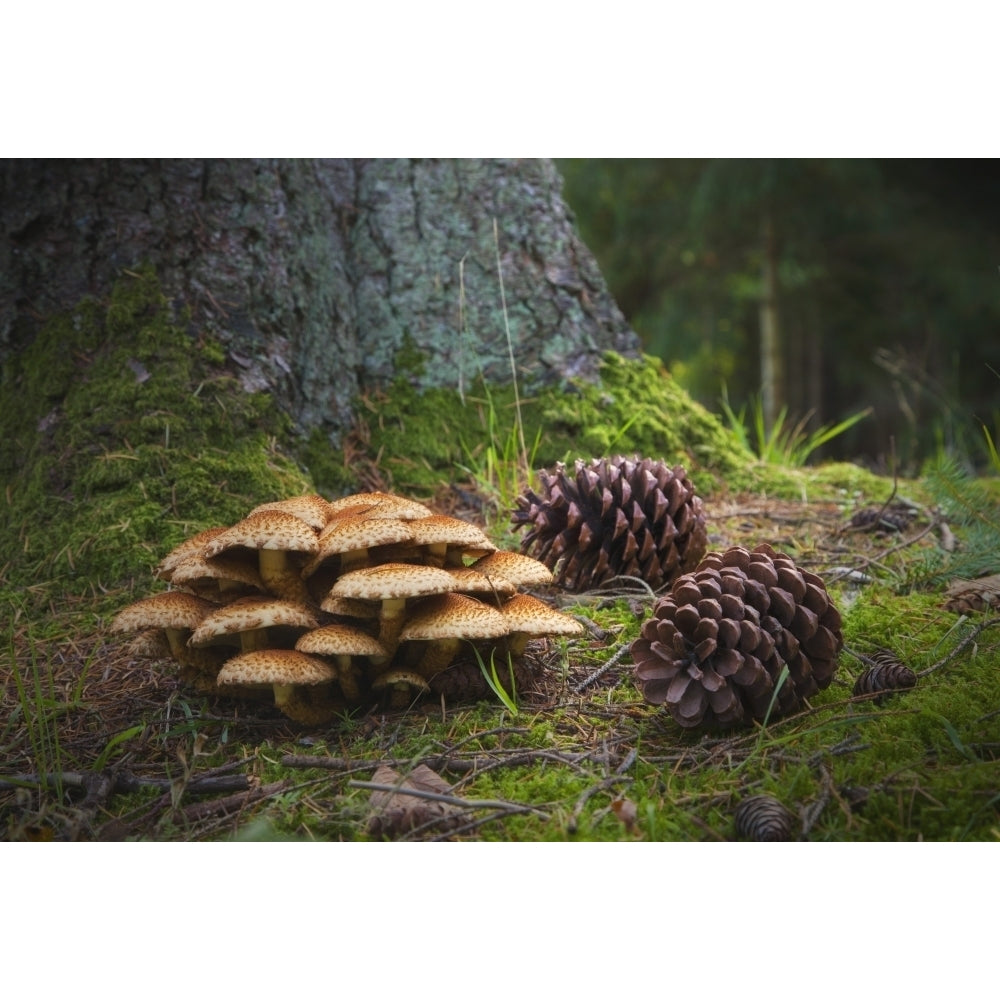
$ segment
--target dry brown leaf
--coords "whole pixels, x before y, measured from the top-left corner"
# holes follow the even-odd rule
[[[438,833],[457,825],[462,809],[453,803],[432,800],[407,793],[407,790],[433,793],[441,795],[453,795],[452,786],[426,765],[420,764],[405,777],[389,766],[383,765],[374,772],[373,783],[394,786],[394,791],[373,791],[370,800],[373,812],[368,825],[369,834],[397,837],[427,824],[434,823],[434,832]]]

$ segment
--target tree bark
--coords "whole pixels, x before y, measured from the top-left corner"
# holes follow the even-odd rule
[[[348,425],[355,397],[403,372],[421,386],[467,386],[480,371],[490,382],[510,381],[511,372],[496,262],[493,221],[497,219],[504,290],[518,376],[526,385],[595,374],[601,353],[609,349],[635,357],[640,345],[606,288],[595,261],[575,232],[571,214],[561,198],[561,179],[549,160],[282,160],[40,161],[8,161],[0,167],[0,362],[29,340],[43,317],[88,295],[103,297],[121,271],[150,261],[178,307],[191,308],[192,332],[213,334],[224,345],[248,389],[268,390],[304,429],[323,428],[334,442]]]

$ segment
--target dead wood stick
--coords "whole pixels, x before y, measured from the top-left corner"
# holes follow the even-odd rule
[[[496,809],[521,812],[525,811],[533,813],[547,819],[549,814],[534,807],[519,803],[493,799],[470,799],[391,784],[351,780],[348,786],[364,789],[411,796],[452,805],[465,809]]]
[[[253,788],[248,788],[237,793],[220,798],[192,804],[179,811],[185,822],[196,822],[217,813],[226,813],[235,808],[240,809],[285,790],[292,784],[289,779],[279,781]]]
[[[991,618],[975,626],[972,631],[961,640],[953,650],[929,667],[916,673],[917,678],[921,678],[946,665],[959,655],[966,647],[975,642],[979,635],[988,628],[1000,624],[1000,618]]]
[[[577,694],[581,693],[584,689],[597,680],[627,654],[631,647],[631,643],[622,643],[622,645],[605,663],[572,689],[573,693]]]

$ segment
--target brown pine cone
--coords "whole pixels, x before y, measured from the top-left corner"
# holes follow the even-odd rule
[[[840,616],[819,576],[797,568],[792,559],[764,544],[751,551],[739,546],[706,556],[694,572],[679,577],[656,605],[630,650],[636,665],[636,681],[646,701],[666,705],[675,721],[685,727],[725,727],[765,718],[770,708],[772,718],[795,711],[805,699],[831,684],[843,642]],[[775,696],[775,689],[784,665],[789,674]]]
[[[593,587],[618,576],[637,576],[655,589],[696,565],[707,549],[707,535],[703,505],[683,468],[645,458],[616,456],[589,461],[576,460],[572,477],[567,475],[564,463],[557,463],[554,472],[541,471],[542,495],[528,489],[518,500],[512,515],[513,528],[529,527],[521,549],[544,563],[554,572],[556,584],[575,592]]]

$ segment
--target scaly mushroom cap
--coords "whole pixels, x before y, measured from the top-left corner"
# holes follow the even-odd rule
[[[478,600],[457,593],[446,593],[428,599],[420,604],[412,617],[408,618],[400,635],[400,642],[407,640],[486,639],[507,635],[509,631],[507,619],[500,611]]]
[[[300,685],[306,686],[333,683],[336,679],[336,671],[331,665],[319,659],[296,650],[282,649],[263,649],[240,654],[228,660],[221,669],[217,678],[217,684],[221,687],[236,685],[250,687]]]
[[[189,641],[194,646],[204,645],[221,636],[253,633],[280,625],[306,629],[317,628],[318,622],[310,609],[304,605],[284,600],[269,598],[246,597],[216,608],[206,615],[194,631]]]
[[[509,581],[516,586],[538,586],[552,584],[553,574],[544,564],[537,560],[517,552],[503,550],[499,550],[477,560],[472,564],[472,568],[492,578],[500,577]]]
[[[226,531],[227,527],[213,527],[200,532],[184,540],[167,554],[160,562],[155,571],[156,577],[167,581],[171,580],[172,574],[177,565],[192,555],[203,555],[205,546],[216,537]]]
[[[189,630],[194,630],[209,613],[216,609],[217,605],[191,594],[179,591],[168,591],[139,600],[119,611],[112,620],[110,628],[114,632],[129,632],[151,628]]]
[[[257,510],[209,541],[205,547],[204,554],[206,558],[211,558],[231,548],[243,547],[257,550],[314,553],[318,550],[317,531],[298,517],[284,510]]]
[[[386,657],[386,651],[378,640],[357,628],[343,624],[330,624],[315,628],[299,637],[295,644],[295,649],[308,654],[320,655],[347,656]]]
[[[569,636],[582,634],[584,630],[582,625],[573,618],[552,608],[544,602],[526,594],[518,594],[499,609],[507,622],[510,633],[510,651],[516,655],[523,653],[529,639],[551,635],[562,635]]]
[[[347,567],[357,563],[360,567],[366,563],[368,550],[378,546],[410,542],[414,539],[409,525],[414,523],[395,518],[369,518],[363,515],[350,515],[335,518],[319,533],[317,553],[303,566],[302,576],[309,577],[327,560],[339,555],[343,566]]]
[[[344,512],[363,513],[367,517],[387,517],[410,520],[431,516],[433,512],[423,504],[392,494],[378,491],[350,495],[330,502],[332,514],[336,516]]]
[[[386,563],[378,566],[361,568],[345,574],[338,579],[331,589],[330,596],[370,601],[382,601],[425,596],[456,590],[456,579],[443,568],[403,563]]]
[[[305,522],[317,531],[324,527],[332,515],[329,502],[317,494],[309,494],[260,504],[252,510],[250,514],[268,510],[277,510],[292,514]]]

